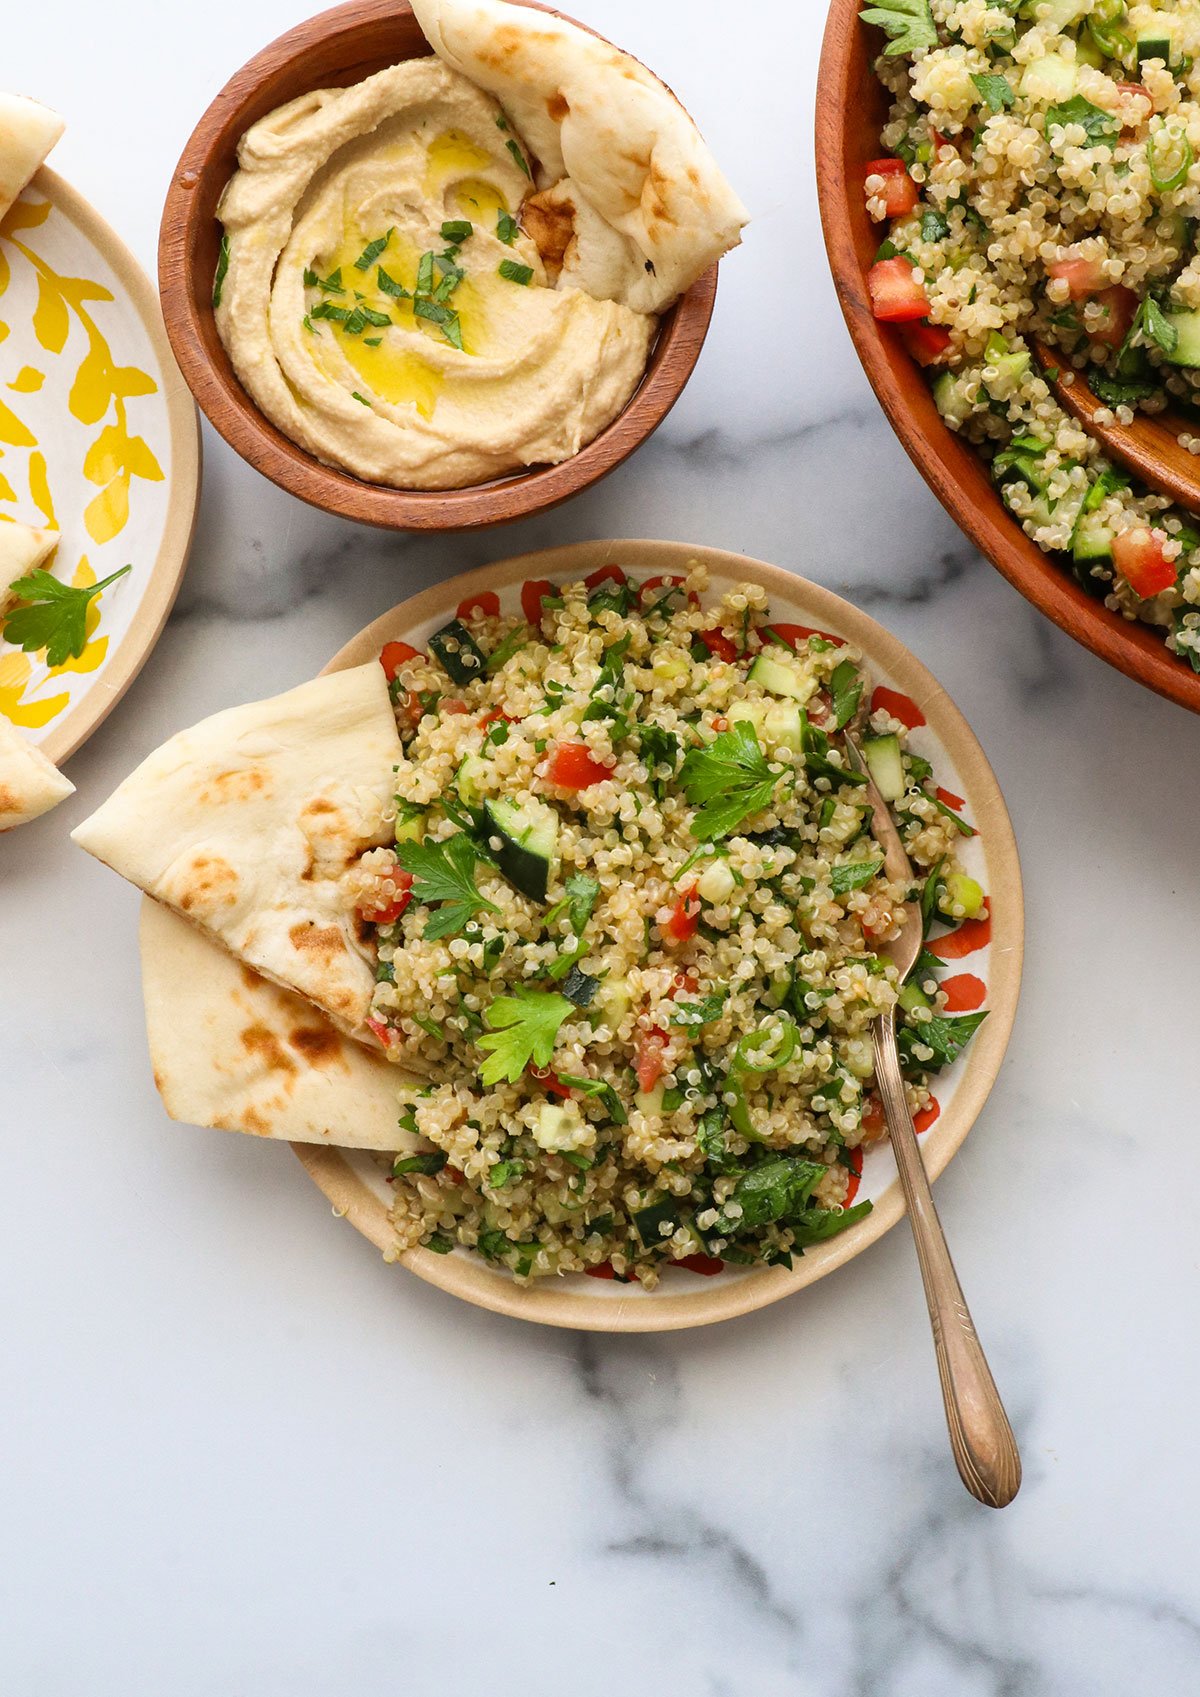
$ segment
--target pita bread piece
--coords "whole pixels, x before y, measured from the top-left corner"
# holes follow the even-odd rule
[[[409,1154],[421,1141],[398,1124],[409,1081],[395,1065],[345,1036],[304,999],[263,979],[158,902],[144,899],[139,934],[146,1022],[155,1083],[169,1115],[178,1122],[299,1142]]]
[[[74,841],[145,891],[187,918],[245,963],[280,986],[300,992],[352,1036],[374,1043],[365,1023],[375,981],[342,886],[343,873],[363,851],[391,840],[391,827],[384,822],[402,752],[384,673],[377,662],[314,680],[273,699],[222,712],[175,736],[150,756],[73,835]]]
[[[11,600],[11,586],[24,576],[43,565],[55,548],[59,539],[59,532],[35,528],[16,521],[0,522],[0,615]]]
[[[669,89],[635,59],[565,20],[501,0],[413,0],[413,10],[439,58],[497,97],[542,168],[538,190],[556,189],[555,198],[541,211],[554,214],[558,287],[573,286],[648,314],[663,311],[738,241],[749,215],[718,168],[694,124]],[[530,222],[530,233],[539,240],[539,226]]]
[[[4,715],[0,713],[0,832],[5,832],[40,816],[74,793],[74,787],[39,750],[26,742]]]
[[[57,114],[39,103],[18,95],[0,94],[0,220],[3,219],[63,133],[66,124]]]

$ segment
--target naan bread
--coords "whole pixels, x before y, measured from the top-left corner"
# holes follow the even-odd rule
[[[4,715],[0,712],[0,832],[5,832],[40,816],[74,793],[74,787],[41,752],[23,739]]]
[[[557,215],[570,206],[570,235],[563,243],[558,286],[574,286],[645,313],[661,312],[738,241],[749,214],[724,178],[694,124],[669,90],[637,61],[606,42],[555,16],[501,0],[413,0],[413,9],[430,44],[442,60],[497,97],[541,167],[538,189],[558,187]]]
[[[0,94],[0,221],[4,217],[65,130],[64,121],[55,113],[38,103],[18,95]]]
[[[72,836],[77,843],[152,896],[170,906],[263,976],[306,997],[351,1035],[373,1044],[366,1023],[375,977],[357,937],[354,916],[346,908],[341,876],[362,851],[391,839],[385,817],[402,752],[383,670],[374,662],[317,679],[272,699],[222,712],[175,736],[150,756]]]
[[[142,905],[140,944],[146,1023],[155,1082],[168,1113],[175,1121],[269,1138],[390,1152],[411,1152],[421,1142],[398,1124],[410,1080],[382,1056],[347,1038],[301,997],[267,982],[165,907],[147,898]]]
[[[4,610],[8,601],[12,584],[43,564],[57,545],[59,534],[55,531],[35,528],[16,521],[0,522],[0,613]]]

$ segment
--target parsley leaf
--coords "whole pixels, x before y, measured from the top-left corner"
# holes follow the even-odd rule
[[[519,145],[513,138],[506,140],[506,147],[516,163],[527,178],[532,179],[532,174],[528,163],[522,150]]]
[[[789,1156],[781,1156],[759,1162],[739,1179],[731,1199],[741,1205],[741,1213],[731,1217],[725,1214],[718,1218],[713,1229],[723,1235],[731,1235],[761,1226],[801,1211],[811,1192],[827,1170],[824,1165]]]
[[[220,306],[224,283],[229,268],[230,252],[230,246],[228,234],[223,232],[221,239],[218,260],[215,273],[212,297],[212,304],[214,309]]]
[[[1123,405],[1136,406],[1137,402],[1155,393],[1155,385],[1149,381],[1120,381],[1099,370],[1088,372],[1087,381],[1094,394],[1108,406],[1115,408]]]
[[[499,240],[506,245],[512,246],[521,229],[518,222],[512,215],[506,212],[502,212],[498,214],[496,234]]]
[[[402,299],[411,299],[410,291],[392,277],[381,265],[376,272],[377,284],[381,292],[393,298]]]
[[[354,262],[356,268],[362,272],[366,272],[379,256],[387,247],[394,232],[394,226],[382,236],[369,243],[361,254]]]
[[[573,874],[566,880],[564,896],[543,916],[547,924],[565,912],[569,913],[571,926],[576,936],[581,938],[601,892],[599,882],[585,874]]]
[[[884,864],[882,855],[864,860],[857,860],[836,865],[831,869],[831,888],[835,894],[843,894],[862,888],[873,880]]]
[[[688,751],[678,778],[690,805],[698,809],[690,829],[695,840],[710,842],[731,834],[744,820],[769,806],[782,773],[768,764],[751,723],[737,720],[728,731],[718,734],[708,747]]]
[[[488,1056],[478,1075],[487,1088],[502,1081],[516,1082],[530,1064],[546,1068],[550,1064],[559,1027],[575,1010],[572,1003],[560,994],[517,986],[513,995],[496,998],[485,1011],[484,1018],[489,1031],[478,1039],[478,1045]]]
[[[1012,107],[1015,102],[1015,93],[1007,78],[1001,74],[987,73],[977,73],[970,76],[972,82],[993,114]]]
[[[439,842],[405,843],[396,848],[401,868],[413,876],[412,898],[422,904],[443,903],[428,919],[424,933],[426,940],[434,940],[461,932],[474,913],[482,911],[499,912],[498,908],[480,894],[474,880],[474,867],[478,857],[475,844],[464,832]]]
[[[473,224],[466,220],[452,220],[444,222],[441,226],[441,237],[449,243],[457,245],[463,243],[473,235]]]
[[[832,1238],[870,1213],[873,1205],[868,1199],[849,1208],[839,1209],[824,1209],[817,1207],[808,1207],[799,1215],[788,1222],[796,1247],[801,1249]]]
[[[534,273],[532,267],[513,260],[506,259],[501,262],[498,268],[499,275],[506,280],[521,285],[527,285],[532,281]]]
[[[559,1073],[559,1078],[562,1083],[588,1097],[594,1097],[601,1100],[612,1122],[617,1125],[624,1125],[628,1123],[628,1119],[620,1099],[612,1085],[603,1080]]]
[[[879,0],[879,3],[858,14],[863,21],[880,27],[890,38],[888,46],[883,50],[887,56],[916,53],[920,49],[937,46],[938,38],[929,0]]]
[[[685,1028],[695,1028],[719,1019],[729,994],[728,986],[720,985],[709,994],[695,1002],[679,1002],[675,1004],[670,1023]]]
[[[920,231],[922,241],[933,242],[946,238],[949,233],[949,223],[943,214],[935,209],[931,208],[924,212],[921,222]]]
[[[665,766],[669,767],[673,778],[679,747],[679,740],[676,734],[653,724],[642,724],[638,726],[641,759],[651,773],[650,787],[657,800],[662,801],[671,780],[653,777],[654,769]]]
[[[841,730],[855,717],[863,691],[863,682],[853,661],[847,660],[840,663],[831,675],[830,684],[835,728]]]
[[[1090,145],[1113,144],[1120,130],[1118,120],[1080,95],[1075,95],[1067,102],[1049,107],[1045,119],[1045,132],[1048,138],[1052,128],[1078,124],[1084,128]]]
[[[463,345],[458,312],[422,295],[414,299],[414,315],[440,327],[447,341],[462,352]]]
[[[936,1015],[927,1021],[903,1026],[896,1035],[901,1057],[910,1067],[924,1071],[935,1071],[950,1065],[958,1058],[987,1016],[987,1009],[974,1013],[954,1016]],[[928,1060],[919,1059],[913,1052],[914,1043],[933,1050],[932,1058]]]
[[[29,653],[45,648],[47,665],[54,667],[81,656],[87,643],[86,617],[90,603],[101,591],[133,569],[128,564],[93,586],[73,586],[65,584],[44,570],[39,569],[13,583],[9,593],[24,604],[9,613],[3,625],[3,636],[11,644]]]
[[[1149,294],[1142,302],[1136,321],[1136,327],[1142,330],[1146,336],[1155,342],[1165,356],[1169,358],[1176,352],[1179,339],[1178,327],[1167,317],[1160,304]]]

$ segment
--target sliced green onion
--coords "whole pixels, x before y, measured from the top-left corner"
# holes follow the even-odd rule
[[[735,1064],[742,1070],[757,1073],[764,1073],[776,1070],[786,1065],[794,1053],[798,1038],[798,1030],[793,1020],[783,1015],[775,1015],[767,1021],[756,1031],[746,1035],[738,1043],[735,1052]]]
[[[1161,193],[1170,192],[1181,187],[1186,180],[1195,159],[1194,149],[1186,133],[1181,130],[1165,126],[1162,130],[1151,135],[1147,144],[1147,160],[1153,185]],[[1168,143],[1182,144],[1182,161],[1175,171],[1165,176],[1159,171],[1159,143],[1165,137]]]

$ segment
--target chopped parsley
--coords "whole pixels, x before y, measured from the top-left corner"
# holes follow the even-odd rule
[[[518,986],[511,995],[496,998],[485,1011],[484,1019],[488,1029],[476,1045],[488,1055],[478,1074],[483,1085],[489,1087],[503,1081],[516,1082],[530,1064],[544,1068],[550,1065],[559,1027],[575,1010],[571,1002],[559,993]]]
[[[516,140],[510,137],[506,142],[506,148],[525,176],[532,181],[532,174],[527,160],[522,150]],[[506,124],[501,127],[507,128]]]
[[[729,730],[718,734],[708,747],[688,751],[678,778],[690,805],[697,809],[690,829],[697,841],[710,842],[731,834],[745,820],[769,806],[782,773],[767,762],[752,724],[737,720]]]
[[[507,212],[500,212],[498,216],[496,233],[499,240],[505,245],[512,246],[517,236],[520,232],[520,227],[517,219]]]
[[[534,275],[533,268],[512,260],[504,259],[500,264],[498,268],[499,275],[506,280],[521,285],[528,285],[532,280]]]
[[[859,14],[861,19],[882,29],[890,39],[884,51],[887,56],[912,54],[922,49],[936,47],[939,41],[929,0],[880,0]]]
[[[396,299],[412,299],[410,291],[392,277],[381,265],[376,272],[377,285],[382,293]]]
[[[1016,98],[1015,92],[1005,75],[990,73],[972,73],[971,80],[990,110],[994,114],[1012,107]]]
[[[443,240],[452,245],[460,245],[473,235],[473,224],[467,220],[450,220],[442,223],[440,232]]]
[[[1064,129],[1070,125],[1079,124],[1085,131],[1090,146],[1110,145],[1116,141],[1119,131],[1119,122],[1112,114],[1098,107],[1081,95],[1075,95],[1067,102],[1049,107],[1045,119],[1045,132],[1048,138],[1053,127]]]
[[[857,860],[836,865],[831,870],[831,888],[835,894],[844,894],[863,888],[880,872],[884,863],[882,855],[864,860]]]
[[[412,899],[424,905],[441,903],[427,920],[424,935],[429,941],[460,933],[476,912],[499,912],[495,905],[482,896],[474,880],[474,869],[478,856],[476,846],[468,835],[460,833],[439,842],[404,843],[395,850],[402,869],[413,876]]]
[[[221,237],[218,260],[215,273],[212,300],[213,309],[219,307],[221,301],[225,279],[228,271],[230,258],[230,245],[227,233],[223,233]]]
[[[382,236],[369,243],[354,263],[356,268],[361,272],[366,272],[384,251],[387,247],[394,232],[393,226]]]

